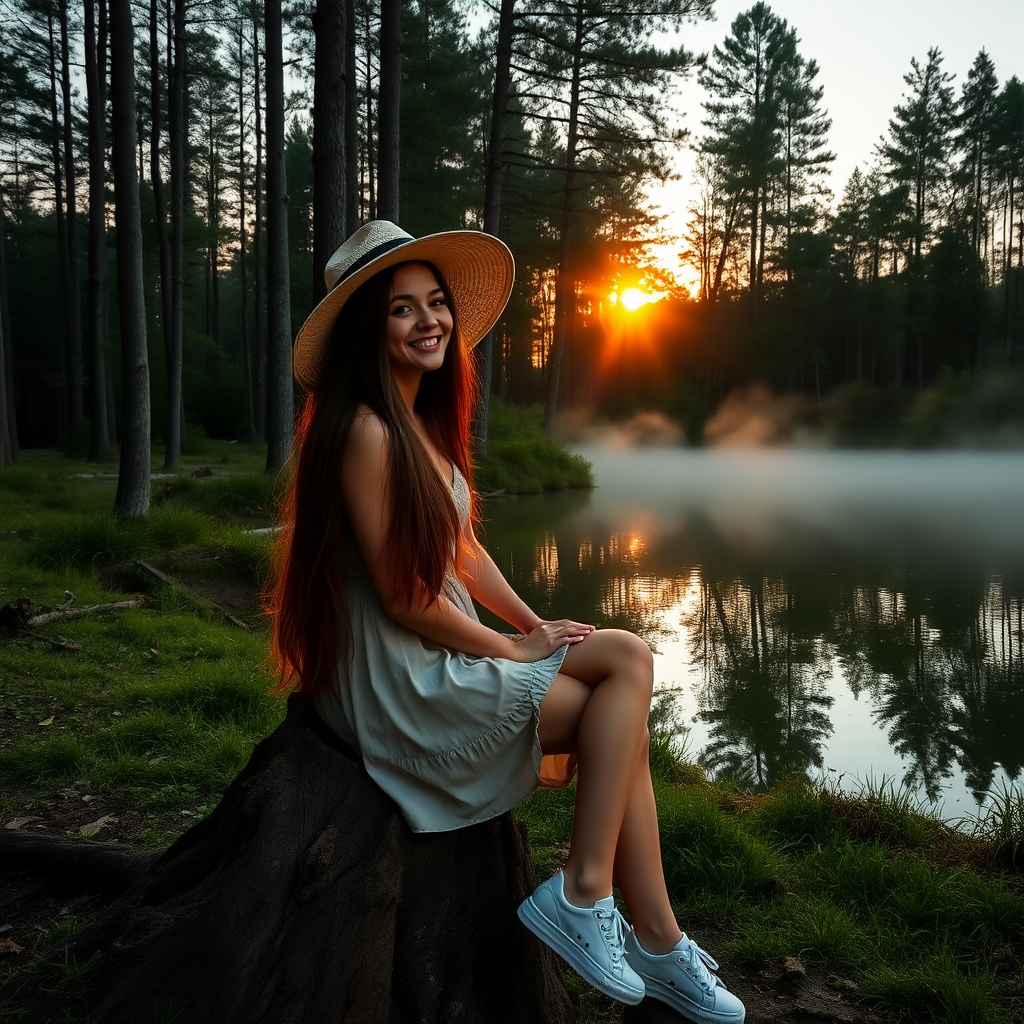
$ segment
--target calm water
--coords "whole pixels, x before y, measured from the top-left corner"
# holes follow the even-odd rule
[[[676,693],[676,716],[690,750],[713,773],[731,775],[750,787],[768,786],[795,773],[836,778],[845,789],[884,779],[907,785],[949,818],[975,814],[986,793],[1019,780],[1024,758],[1024,454],[942,454],[583,449],[595,467],[595,490],[488,502],[486,508],[488,549],[516,588],[542,615],[573,617],[637,631],[654,647],[657,689]]]

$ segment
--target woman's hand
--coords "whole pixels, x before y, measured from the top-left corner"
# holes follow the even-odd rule
[[[524,663],[543,660],[565,645],[577,643],[585,639],[596,628],[592,625],[586,624],[567,619],[551,621],[540,621],[529,634],[512,639],[512,660]]]

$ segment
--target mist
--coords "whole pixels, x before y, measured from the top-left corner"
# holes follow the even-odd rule
[[[592,463],[597,487],[590,502],[593,514],[615,516],[638,506],[666,525],[700,516],[732,545],[749,550],[808,548],[825,541],[858,548],[897,542],[936,545],[942,552],[977,555],[996,553],[1024,563],[1024,452],[873,452],[832,450],[637,448],[626,450],[591,444],[577,448]]]

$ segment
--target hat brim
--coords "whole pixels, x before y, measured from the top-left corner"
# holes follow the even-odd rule
[[[345,302],[364,283],[382,270],[408,261],[426,261],[438,266],[448,285],[456,312],[460,339],[468,348],[476,345],[494,325],[508,301],[514,280],[514,260],[507,246],[496,237],[477,231],[460,230],[433,234],[413,239],[388,251],[336,285],[309,315],[297,334],[293,349],[293,374],[300,384],[309,391],[318,385],[334,323]]]

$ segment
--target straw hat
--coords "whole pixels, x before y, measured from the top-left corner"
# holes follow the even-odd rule
[[[297,380],[307,389],[315,388],[322,369],[333,325],[344,304],[357,288],[380,271],[406,261],[427,261],[438,267],[447,282],[457,314],[459,335],[469,348],[482,339],[494,324],[509,299],[514,276],[514,260],[507,246],[496,237],[477,231],[461,230],[432,234],[417,239],[389,221],[375,220],[366,223],[339,247],[328,262],[324,273],[328,294],[311,313],[299,331],[293,348],[293,371]]]

